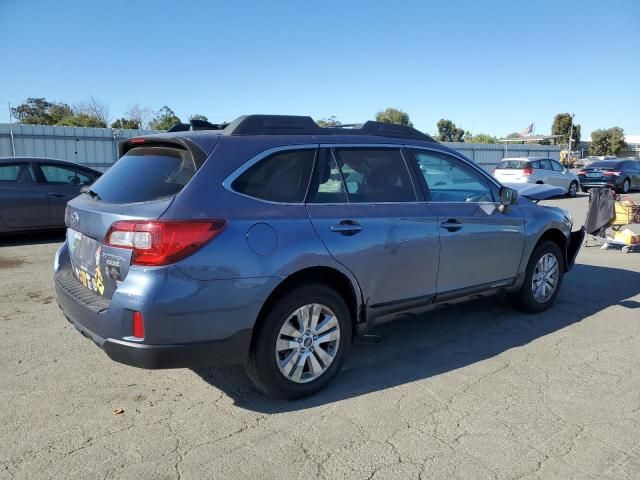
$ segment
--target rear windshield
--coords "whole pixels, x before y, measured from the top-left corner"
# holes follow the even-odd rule
[[[497,169],[523,169],[529,166],[529,161],[525,160],[503,160],[498,164]]]
[[[610,161],[596,161],[594,162],[589,164],[589,168],[598,168],[613,169],[617,169],[622,167],[622,162]]]
[[[159,147],[138,147],[129,151],[122,157],[92,185],[91,190],[97,193],[102,201],[109,203],[129,203],[150,201],[174,195],[183,188],[195,173],[195,166],[192,158],[188,151],[175,148]]]

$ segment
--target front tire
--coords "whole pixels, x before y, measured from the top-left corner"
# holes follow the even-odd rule
[[[576,197],[578,189],[578,183],[574,181],[570,183],[570,185],[567,192],[567,196],[571,198],[572,198]]]
[[[564,263],[562,253],[557,243],[550,241],[545,241],[536,247],[530,258],[527,266],[523,283],[520,290],[510,295],[512,301],[517,308],[528,313],[537,313],[548,309],[554,302],[560,290],[564,274]]]
[[[250,378],[258,388],[271,397],[289,400],[299,399],[314,394],[329,384],[337,375],[343,363],[351,342],[352,325],[350,312],[343,298],[334,290],[322,284],[307,284],[293,289],[278,299],[254,331],[254,339],[245,367]]]

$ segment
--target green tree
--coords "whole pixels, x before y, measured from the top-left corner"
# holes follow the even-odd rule
[[[595,156],[612,155],[616,155],[627,146],[624,140],[624,132],[622,128],[616,127],[606,129],[599,129],[591,133],[591,144],[589,148],[589,154]]]
[[[557,113],[554,118],[551,129],[551,135],[561,135],[558,142],[563,145],[569,145],[569,137],[571,130],[572,120],[572,115],[568,113]],[[576,146],[580,140],[581,130],[580,125],[575,124],[573,125],[572,144],[572,148]]]
[[[140,125],[137,120],[131,118],[121,117],[115,121],[111,124],[111,128],[120,129],[141,129]]]
[[[205,115],[199,114],[194,114],[189,117],[190,122],[192,120],[208,121],[208,119]]]
[[[497,143],[497,138],[488,134],[480,133],[476,135],[469,135],[468,138],[465,134],[464,142],[474,143],[489,144],[493,144]]]
[[[337,118],[337,117],[333,115],[329,117],[317,120],[316,122],[319,126],[324,127],[333,127],[338,126],[342,124]]]
[[[376,121],[385,123],[389,123],[413,127],[413,125],[407,113],[398,109],[392,108],[388,108],[384,110],[377,112],[375,117]]]
[[[511,139],[520,138],[522,135],[520,133],[516,132],[512,132],[506,136],[507,139]]]
[[[86,127],[106,128],[107,126],[105,121],[93,115],[86,113],[77,113],[69,117],[64,118],[59,124],[63,126]]]
[[[65,118],[73,116],[74,113],[70,106],[64,103],[51,102],[41,97],[36,98],[29,98],[23,103],[11,109],[11,113],[21,124],[44,125],[59,125]]]
[[[176,116],[172,109],[165,105],[160,109],[149,123],[149,127],[154,130],[167,130],[176,124],[181,123],[180,117]]]
[[[462,142],[464,137],[465,133],[463,129],[457,127],[451,120],[445,119],[440,119],[437,124],[438,132],[438,140],[445,142]]]

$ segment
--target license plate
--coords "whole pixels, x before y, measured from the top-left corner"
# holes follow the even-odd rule
[[[85,287],[101,295],[105,294],[105,286],[100,266],[101,246],[100,242],[72,229],[68,229],[67,236],[73,273],[77,280]]]
[[[587,176],[589,178],[601,178],[603,175],[600,173],[587,173],[586,177]]]

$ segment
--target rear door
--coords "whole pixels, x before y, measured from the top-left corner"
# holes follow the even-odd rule
[[[65,224],[64,214],[68,201],[77,196],[83,186],[91,185],[95,179],[95,175],[81,169],[65,165],[53,163],[38,162],[35,166],[36,170],[36,174],[47,193],[49,209],[49,225],[63,227]]]
[[[380,314],[430,302],[435,292],[439,258],[439,240],[435,214],[428,208],[418,203],[413,181],[399,146],[370,146],[359,148],[337,146],[321,148],[307,202],[307,209],[315,229],[332,256],[352,272],[360,284],[368,306],[373,312]]]
[[[24,229],[47,227],[49,218],[48,201],[46,194],[42,186],[36,183],[32,165],[26,162],[0,164],[0,219],[8,231]]]
[[[515,277],[522,257],[524,246],[524,221],[518,206],[512,206],[500,213],[498,200],[499,188],[489,178],[465,162],[449,154],[426,149],[407,148],[408,157],[422,173],[422,184],[427,192],[429,212],[436,212],[440,238],[440,265],[437,280],[437,292],[439,298],[456,295],[477,287],[485,288],[508,285]],[[449,179],[445,182],[441,181],[443,176]]]
[[[549,183],[553,185],[561,187],[568,191],[571,180],[565,172],[564,167],[560,163],[553,160],[549,160],[547,161],[550,165],[552,174],[551,174]]]

